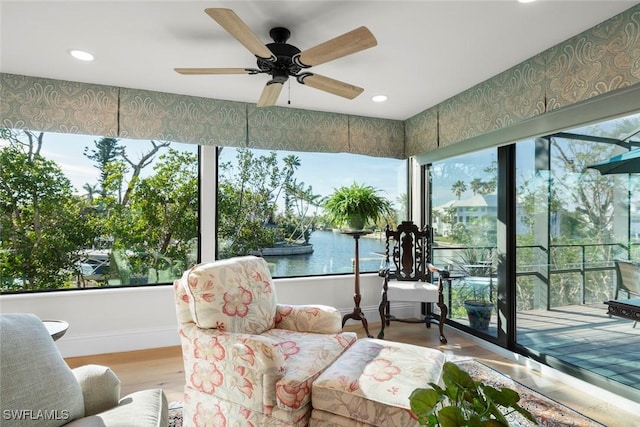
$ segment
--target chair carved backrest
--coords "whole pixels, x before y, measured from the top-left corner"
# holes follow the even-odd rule
[[[398,226],[396,230],[391,230],[387,224],[385,231],[386,240],[385,245],[385,270],[388,269],[387,276],[388,279],[401,281],[430,281],[430,273],[427,266],[430,261],[431,240],[430,235],[431,231],[428,225],[424,226],[422,230],[411,221],[403,221]]]

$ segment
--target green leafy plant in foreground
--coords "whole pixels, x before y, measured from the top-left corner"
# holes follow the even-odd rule
[[[538,424],[532,414],[518,404],[520,397],[514,390],[505,387],[499,390],[495,388],[473,380],[469,374],[451,362],[444,362],[442,378],[444,383],[444,388],[434,383],[429,383],[430,388],[419,388],[414,390],[409,398],[411,410],[418,417],[418,422],[422,425],[446,427],[491,427],[510,426],[506,416],[516,411],[536,425]]]

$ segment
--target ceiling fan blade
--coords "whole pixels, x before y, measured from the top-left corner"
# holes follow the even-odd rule
[[[377,41],[368,28],[363,26],[306,50],[293,57],[295,63],[305,68],[318,65],[327,62],[373,47],[377,45]]]
[[[364,89],[350,84],[317,74],[309,73],[304,73],[298,77],[298,81],[301,83],[314,88],[320,90],[336,95],[349,99],[353,99],[362,93]]]
[[[256,56],[263,59],[268,59],[275,61],[276,57],[248,26],[230,9],[220,8],[208,8],[204,11],[229,33],[241,43],[252,53]]]
[[[254,69],[244,68],[173,68],[177,73],[185,75],[202,75],[225,74],[255,74],[258,70]]]
[[[257,103],[257,107],[266,107],[275,105],[282,89],[284,84],[275,82],[269,81],[265,87]]]

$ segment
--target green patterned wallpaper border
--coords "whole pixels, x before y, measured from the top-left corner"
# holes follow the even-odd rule
[[[382,157],[387,157],[404,158],[405,146],[404,148],[405,135],[404,122],[358,116],[349,116],[349,152],[357,154],[365,154]]]
[[[201,145],[238,146],[245,145],[247,138],[247,111],[244,103],[157,92],[128,89],[121,89],[120,102],[120,138],[155,139],[194,143]]]
[[[627,11],[612,18],[575,37],[552,48],[547,51],[546,90],[548,94],[547,111],[564,107],[622,88],[637,84],[640,80],[640,5],[636,5]]]
[[[349,137],[348,116],[342,114],[321,112],[289,108],[280,108],[276,107],[258,108],[253,105],[248,105],[248,146],[252,148],[286,150],[290,151],[329,152],[349,152],[348,141]]]
[[[402,121],[278,107],[256,108],[253,104],[142,90],[103,86],[1,73],[0,107],[2,126],[53,132],[74,133],[137,139],[155,139],[197,144],[315,152],[348,152],[381,157],[404,158],[404,126]]]
[[[30,129],[47,132],[78,133],[114,137],[118,135],[117,115],[118,107],[118,88],[74,82],[66,82],[62,85],[56,80],[10,74],[0,73],[0,108],[1,126],[9,128]]]
[[[274,107],[257,109],[253,104],[55,80],[0,73],[0,114],[2,126],[68,133],[80,133],[118,137],[166,139],[208,145],[246,146],[258,148],[307,151],[348,152],[382,157],[405,158],[424,153],[503,129],[560,108],[566,107],[623,88],[640,84],[640,4],[624,12],[404,121]]]

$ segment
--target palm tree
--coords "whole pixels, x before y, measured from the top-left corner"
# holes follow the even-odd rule
[[[475,178],[470,182],[471,189],[474,195],[478,194],[482,188],[484,184],[480,178]]]
[[[451,189],[452,191],[456,196],[459,201],[461,197],[461,196],[467,189],[466,185],[464,181],[458,180],[453,184]]]
[[[83,184],[83,189],[87,191],[85,196],[90,205],[93,205],[94,201],[94,194],[97,194],[99,191],[99,185],[92,185],[88,183]]]

